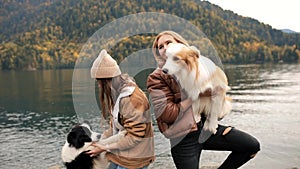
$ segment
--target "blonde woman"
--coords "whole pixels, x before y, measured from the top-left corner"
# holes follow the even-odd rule
[[[212,135],[204,142],[199,141],[202,130],[206,117],[202,116],[199,121],[195,121],[195,119],[192,111],[192,101],[185,96],[184,91],[181,90],[176,81],[172,76],[163,73],[162,68],[165,63],[167,58],[165,54],[167,48],[170,43],[181,43],[188,46],[188,42],[181,36],[175,32],[171,31],[164,31],[157,35],[153,43],[152,50],[155,58],[158,64],[158,68],[149,75],[147,82],[147,88],[151,97],[157,122],[160,132],[170,139],[171,145],[171,152],[174,163],[178,169],[199,169],[199,161],[202,149],[203,150],[232,151],[227,158],[219,167],[219,169],[233,169],[238,168],[254,157],[256,153],[260,150],[260,144],[255,138],[246,133],[229,126],[218,125],[217,132],[216,134]],[[200,97],[211,97],[214,93],[208,91],[200,95]]]

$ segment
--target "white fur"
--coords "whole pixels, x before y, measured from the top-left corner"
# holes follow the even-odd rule
[[[192,99],[193,103],[192,105],[195,116],[195,120],[198,122],[200,119],[200,115],[203,111],[206,115],[207,118],[203,128],[215,134],[218,126],[218,119],[222,118],[231,111],[231,103],[229,97],[226,96],[226,92],[231,88],[228,85],[227,78],[224,72],[209,59],[206,57],[200,55],[200,51],[193,47],[188,47],[182,44],[170,44],[167,50],[166,49],[167,60],[165,64],[162,69],[168,73],[168,74],[175,75],[179,82],[182,88],[184,88],[187,93],[188,97]],[[182,48],[186,48],[189,50],[193,50],[197,52],[199,57],[198,62],[198,71],[195,66],[191,71],[188,71],[186,63],[182,60],[178,60],[179,56],[177,58],[176,54],[180,51],[184,49]],[[218,91],[216,95],[212,97],[199,97],[199,94],[209,89],[213,91],[216,90]],[[197,79],[196,74],[197,70],[200,76]]]
[[[91,143],[92,142],[86,143],[85,144],[82,148],[76,149],[74,147],[70,147],[68,142],[66,141],[62,149],[61,158],[62,156],[62,161],[65,162],[71,162],[73,160],[81,153],[88,150],[92,150],[93,146],[92,148]]]
[[[91,138],[93,142],[100,140],[98,139],[99,133],[92,131],[89,125],[85,123],[84,123],[80,125],[85,127],[88,128],[91,133]]]

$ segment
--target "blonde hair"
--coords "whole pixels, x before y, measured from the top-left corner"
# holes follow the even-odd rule
[[[160,60],[160,55],[158,49],[158,41],[161,36],[165,35],[169,35],[173,37],[178,43],[181,43],[187,46],[189,46],[188,42],[180,35],[177,33],[173,31],[167,30],[168,31],[164,31],[158,34],[154,40],[153,43],[152,47],[152,51],[154,56],[158,63]]]

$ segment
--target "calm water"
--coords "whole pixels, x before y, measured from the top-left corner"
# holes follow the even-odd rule
[[[1,131],[0,144],[0,169],[7,169],[26,168],[31,169],[47,169],[53,166],[63,166],[60,157],[60,151],[67,133],[72,125],[82,119],[88,119],[96,130],[101,131],[98,126],[99,114],[95,105],[90,106],[90,111],[86,112],[86,116],[75,113],[72,95],[72,80],[73,70],[46,70],[29,72],[17,71],[8,71],[0,72],[0,127]],[[283,65],[226,65],[225,70],[232,88],[229,94],[233,99],[233,111],[220,123],[231,125],[248,132],[257,137],[261,144],[262,151],[243,168],[248,169],[285,169],[295,167],[300,168],[300,65]],[[155,140],[157,160],[149,168],[175,168],[170,157],[168,141],[159,133],[155,124]],[[224,160],[228,152],[204,151],[201,157],[201,165],[208,166],[216,166]],[[95,88],[94,83],[82,83],[78,86],[73,86],[74,90],[78,91],[82,89]],[[89,100],[82,95],[79,107],[89,107]],[[144,87],[146,75],[141,75],[136,77],[140,85]]]

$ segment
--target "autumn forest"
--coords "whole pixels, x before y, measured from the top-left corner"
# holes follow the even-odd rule
[[[195,25],[205,33],[216,49],[223,63],[241,64],[252,63],[298,63],[300,59],[300,33],[284,33],[254,19],[240,16],[230,11],[224,10],[206,1],[187,1],[175,0],[171,1],[163,0],[135,1],[131,1],[121,0],[117,1],[109,0],[105,1],[93,0],[5,0],[0,2],[0,20],[1,24],[0,31],[0,70],[29,69],[42,69],[73,68],[83,46],[90,36],[106,24],[127,15],[143,12],[160,12],[174,15],[187,20]],[[125,38],[109,51],[120,61],[129,54],[138,50],[146,48],[151,48],[152,42],[156,34],[150,33]]]

